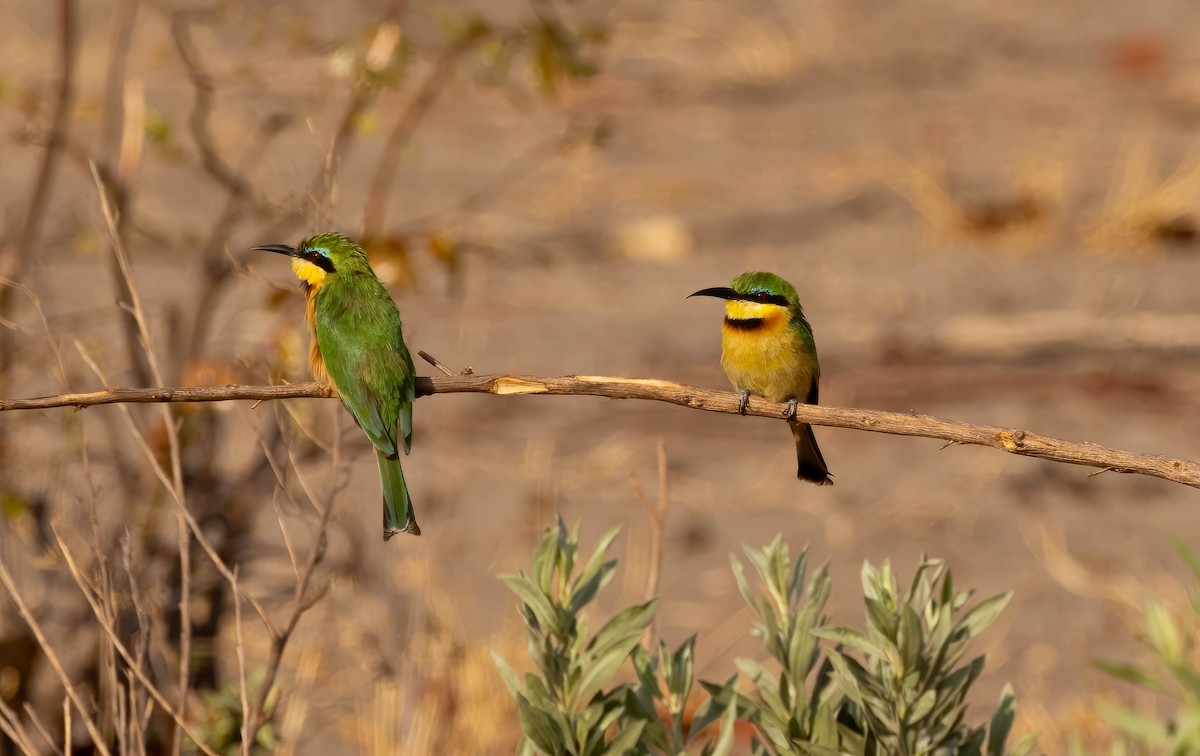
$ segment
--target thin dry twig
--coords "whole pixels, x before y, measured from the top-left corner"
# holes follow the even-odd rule
[[[454,71],[461,55],[475,43],[468,36],[452,43],[438,56],[428,74],[394,123],[378,161],[377,168],[370,185],[364,208],[363,234],[368,237],[381,236],[387,198],[404,148],[409,142],[417,127],[434,105]]]
[[[0,580],[15,605],[20,615],[32,632],[47,660],[53,668],[68,697],[83,719],[84,725],[93,741],[97,753],[106,756],[110,753],[100,732],[82,698],[67,674],[58,657],[21,595],[4,562],[0,559]]]
[[[21,722],[18,714],[0,697],[0,732],[25,753],[37,753],[38,751],[31,738]],[[31,717],[37,730],[53,751],[62,754],[48,733],[35,717]],[[33,713],[33,708],[26,704],[25,708],[27,712]]]
[[[418,351],[419,356],[428,362],[446,376],[450,376],[455,375],[453,371],[438,360],[424,351]]]
[[[660,438],[657,444],[657,451],[659,486],[657,503],[651,502],[642,487],[636,471],[631,471],[631,483],[637,495],[648,513],[650,522],[650,551],[649,564],[643,598],[648,601],[659,595],[659,583],[662,563],[664,528],[668,502],[669,480],[665,440]],[[658,634],[658,620],[657,615],[647,630],[647,647],[653,649],[656,645]]]
[[[174,708],[166,697],[149,678],[128,649],[117,635],[113,627],[105,620],[104,609],[84,578],[72,554],[56,530],[54,534],[56,543],[67,564],[68,570],[95,615],[98,622],[132,674],[165,712],[174,720],[178,727],[192,739],[198,749],[210,756],[216,756],[215,752],[206,744],[186,721],[182,713]]]
[[[320,589],[310,596],[309,588],[317,567],[325,553],[327,533],[334,504],[339,489],[336,475],[340,462],[340,448],[339,415],[335,415],[331,459],[333,478],[329,493],[323,508],[318,505],[316,499],[306,485],[300,468],[293,463],[293,467],[313,506],[321,511],[320,519],[313,543],[301,574],[295,585],[291,613],[281,631],[271,633],[271,645],[265,674],[252,708],[248,709],[245,718],[245,742],[254,742],[260,728],[264,724],[266,706],[280,668],[286,647],[302,616],[324,596],[325,588]]]
[[[250,193],[248,182],[226,163],[214,144],[209,122],[213,107],[215,87],[211,76],[201,62],[192,36],[189,15],[184,11],[176,11],[171,14],[170,25],[171,35],[185,70],[195,92],[195,98],[188,120],[189,131],[200,154],[201,162],[205,172],[226,188],[232,196],[243,196]]]
[[[234,593],[233,598],[235,619],[236,653],[238,665],[238,678],[239,700],[242,712],[246,712],[249,708],[247,685],[245,649],[241,609],[241,600],[236,591],[236,585],[239,569],[235,565],[234,572]],[[249,756],[251,743],[249,726],[250,718],[243,717],[241,736],[241,753],[245,756]]]
[[[311,186],[311,193],[316,197],[327,197],[336,179],[336,173],[342,158],[352,142],[356,133],[355,124],[360,116],[378,96],[380,89],[377,85],[355,82],[351,95],[338,119],[338,126],[327,149],[325,163],[315,176]],[[375,29],[376,36],[397,25],[406,8],[407,0],[390,0],[385,8]]]
[[[183,478],[181,445],[174,413],[164,406],[161,418],[167,437],[171,470],[170,484],[162,477],[179,509],[177,526],[178,535],[180,574],[179,691],[178,709],[181,717],[186,717],[191,666],[191,550],[189,527],[193,520],[188,508]],[[100,175],[93,166],[93,176],[98,191],[100,204],[113,251],[130,300],[130,309],[149,370],[155,381],[162,383],[163,377],[141,300],[113,211],[108,201]],[[177,748],[182,739],[177,729],[173,737]],[[158,473],[162,474],[151,453],[150,460]],[[130,417],[130,430],[136,430]],[[236,580],[229,578],[234,585],[236,597]]]
[[[138,429],[129,412],[124,411],[124,418],[132,436],[139,446],[159,481],[172,497],[196,540],[215,567],[228,582],[233,583],[233,572],[220,556],[193,516],[187,509],[182,500],[175,496],[176,491],[174,486],[163,471],[152,448]],[[268,615],[260,603],[246,592],[239,592],[256,611],[269,632],[273,634],[275,631]],[[99,368],[80,344],[75,342],[86,364],[95,372],[99,373]]]
[[[894,435],[921,437],[994,448],[1027,457],[1155,477],[1200,489],[1200,462],[1114,449],[1090,443],[1067,441],[1016,428],[977,425],[918,414],[800,404],[794,417],[804,423]],[[665,380],[594,376],[568,376],[546,377],[471,374],[416,378],[417,396],[454,393],[486,393],[501,396],[524,395],[579,395],[659,401],[711,412],[738,414],[738,393],[694,387]],[[15,400],[0,400],[0,411],[70,407],[80,408],[105,404],[328,398],[331,390],[315,382],[277,386],[230,385],[225,387],[116,389]],[[744,414],[760,417],[787,418],[788,406],[751,396]]]
[[[59,84],[56,92],[51,125],[47,137],[44,154],[23,216],[23,224],[9,238],[12,243],[0,246],[0,277],[18,281],[23,280],[48,206],[58,165],[65,145],[69,139],[70,119],[75,90],[75,73],[78,51],[77,6],[75,0],[59,0]],[[0,383],[8,376],[13,351],[12,332],[0,328]],[[0,286],[0,319],[7,318],[12,300],[12,289]]]

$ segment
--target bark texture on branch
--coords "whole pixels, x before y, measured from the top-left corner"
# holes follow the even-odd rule
[[[1200,463],[1190,460],[1135,453],[1088,443],[1066,441],[1015,428],[976,425],[924,415],[800,404],[797,410],[796,419],[815,425],[938,439],[954,443],[988,446],[1019,455],[1119,472],[1149,475],[1200,489]],[[486,393],[500,396],[521,395],[587,395],[618,399],[655,400],[707,411],[737,414],[739,396],[733,392],[693,387],[665,380],[594,376],[567,376],[545,377],[467,374],[416,378],[417,396],[452,393]],[[16,400],[0,401],[0,411],[73,407],[77,409],[112,403],[202,402],[331,397],[334,392],[315,383],[268,386],[231,385],[222,387],[126,388]],[[745,410],[748,415],[783,419],[788,407],[752,396]]]

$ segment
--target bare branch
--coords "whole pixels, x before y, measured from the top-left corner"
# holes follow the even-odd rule
[[[4,563],[0,559],[0,584],[4,587],[19,613],[35,637],[43,653],[53,668],[68,697],[79,713],[97,752],[103,756],[109,756],[110,752],[104,739],[90,713],[90,709],[80,693],[71,680],[53,647],[49,643],[39,624],[26,604],[11,575]]]
[[[0,245],[0,278],[17,281],[23,281],[48,206],[58,165],[65,145],[69,139],[70,117],[74,99],[76,64],[78,53],[78,11],[75,0],[59,0],[59,85],[56,93],[51,126],[48,133],[44,153],[27,206],[23,213],[23,224],[9,237],[12,243]],[[0,328],[0,380],[8,374],[13,350],[12,333]],[[11,305],[12,289],[0,286],[0,319],[7,317]]]
[[[922,437],[1000,449],[1017,455],[1150,476],[1200,488],[1200,462],[1119,450],[1090,443],[1061,440],[1019,429],[976,425],[924,415],[800,404],[795,418],[807,424],[889,434]],[[501,396],[541,394],[550,395],[579,395],[660,401],[701,410],[738,414],[738,393],[699,388],[664,380],[593,376],[538,377],[502,375],[454,375],[416,378],[417,396],[452,393],[487,393]],[[0,400],[0,411],[73,407],[77,409],[103,404],[124,403],[198,402],[331,397],[333,391],[316,383],[275,386],[180,387],[131,389],[125,388],[15,400]],[[785,419],[789,406],[751,397],[745,411],[748,415]]]
[[[416,129],[437,100],[454,71],[460,56],[469,47],[469,43],[455,42],[442,52],[412,98],[402,111],[390,131],[369,189],[364,210],[364,236],[379,237],[383,231],[382,227],[387,198],[400,158]]]
[[[189,18],[183,11],[175,11],[171,16],[170,27],[173,40],[186,72],[195,92],[195,99],[188,120],[189,130],[200,154],[201,162],[206,173],[219,183],[225,186],[232,196],[237,197],[249,194],[249,185],[220,155],[214,144],[208,120],[212,112],[215,88],[211,77],[201,62],[192,37]]]

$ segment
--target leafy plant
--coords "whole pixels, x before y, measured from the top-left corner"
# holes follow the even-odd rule
[[[755,724],[763,739],[754,752],[776,754],[1022,754],[1033,748],[1034,734],[1005,752],[1005,745],[1013,719],[1014,697],[1007,689],[989,727],[965,725],[966,694],[985,666],[982,655],[959,667],[970,640],[984,630],[1006,605],[1010,594],[993,597],[962,613],[973,593],[955,591],[950,575],[940,560],[923,560],[907,590],[902,594],[888,562],[878,569],[865,563],[862,574],[868,630],[827,626],[822,614],[832,586],[826,565],[819,567],[806,582],[807,551],[792,563],[786,543],[778,536],[768,547],[744,552],[758,574],[759,589],[751,588],[740,562],[733,560],[733,569],[743,598],[757,616],[755,631],[780,669],[776,675],[757,662],[740,658],[737,663],[755,684],[757,697],[743,699],[743,714]],[[819,638],[836,644],[822,659]],[[846,649],[860,652],[861,661]]]
[[[1006,748],[1015,713],[1013,691],[1006,689],[989,724],[966,724],[967,693],[984,668],[983,655],[963,663],[970,640],[982,632],[1008,603],[1010,593],[989,598],[968,609],[972,591],[957,591],[942,561],[924,559],[903,593],[889,564],[863,567],[867,630],[828,626],[823,613],[831,591],[830,571],[823,565],[809,573],[806,550],[794,562],[781,536],[762,549],[744,549],[758,579],[749,579],[740,560],[731,560],[740,594],[756,615],[755,631],[777,671],[760,662],[738,658],[737,665],[753,685],[752,693],[739,692],[737,673],[721,683],[700,682],[707,695],[689,719],[689,702],[694,686],[694,635],[673,651],[661,643],[654,656],[638,641],[658,610],[656,599],[621,610],[591,637],[583,610],[610,580],[616,565],[604,557],[618,530],[607,533],[577,576],[578,528],[568,533],[561,521],[544,535],[535,553],[531,573],[502,577],[519,598],[535,672],[521,678],[497,658],[517,708],[525,738],[522,753],[571,754],[682,754],[699,746],[705,755],[731,754],[737,718],[754,725],[758,736],[752,744],[754,754],[900,754],[904,756],[1020,756],[1033,748],[1036,733]],[[612,683],[627,658],[632,659],[637,682]],[[705,740],[704,731],[720,719],[716,740]],[[835,645],[823,650],[822,639]]]
[[[1177,708],[1173,716],[1162,721],[1116,706],[1100,706],[1100,713],[1126,736],[1129,742],[1115,745],[1113,753],[1154,753],[1191,754],[1200,752],[1200,669],[1197,664],[1197,639],[1200,635],[1200,560],[1183,542],[1176,539],[1173,544],[1191,570],[1196,581],[1189,588],[1190,614],[1176,618],[1159,599],[1152,597],[1146,601],[1143,640],[1153,652],[1158,670],[1152,672],[1131,664],[1112,662],[1097,662],[1099,667],[1114,676],[1158,694],[1175,703]]]
[[[839,741],[836,719],[844,697],[831,683],[829,663],[820,664],[821,655],[815,631],[826,624],[822,613],[830,593],[831,582],[827,566],[820,566],[806,583],[807,550],[803,550],[795,562],[791,561],[787,544],[778,536],[771,544],[761,549],[744,548],[745,554],[757,572],[760,589],[751,588],[740,561],[731,557],[732,570],[742,597],[758,617],[753,631],[763,642],[768,654],[779,664],[780,670],[776,675],[754,660],[739,658],[737,664],[756,686],[757,698],[742,698],[743,715],[754,722],[764,739],[766,752],[785,754],[836,752]],[[806,681],[819,665],[819,669],[810,692]]]
[[[982,654],[961,665],[970,641],[989,626],[1009,602],[1011,592],[991,597],[964,611],[974,591],[956,591],[944,561],[924,558],[903,594],[887,560],[878,570],[868,563],[862,569],[867,625],[866,634],[849,628],[816,629],[815,635],[840,644],[829,656],[836,685],[850,701],[839,721],[851,720],[841,728],[842,747],[859,754],[948,754],[1002,756],[1028,753],[1037,739],[1034,732],[1006,751],[1006,744],[1014,716],[1014,695],[1007,686],[989,726],[965,724],[967,693],[985,666]],[[862,652],[862,662],[842,650],[847,647]]]
[[[658,657],[650,657],[639,641],[658,610],[658,598],[620,610],[591,636],[585,609],[611,579],[617,562],[604,558],[619,528],[608,531],[577,575],[578,527],[569,532],[560,519],[555,527],[546,530],[534,554],[530,572],[500,577],[521,601],[520,611],[526,627],[528,653],[537,672],[519,677],[499,656],[495,660],[515,701],[524,736],[521,753],[569,754],[576,756],[637,753],[679,753],[686,748],[689,734],[683,728],[683,709],[692,686],[693,638],[671,654],[662,646]],[[733,733],[733,710],[729,710],[717,743],[706,746],[704,753],[717,756],[731,752]],[[638,683],[612,684],[613,678],[632,655]],[[698,713],[690,729],[697,733],[723,713],[710,706]],[[665,724],[657,714],[657,704],[665,702],[670,722]]]

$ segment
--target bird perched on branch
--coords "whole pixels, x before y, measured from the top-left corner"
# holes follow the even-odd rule
[[[798,478],[820,485],[829,485],[833,482],[810,425],[794,420],[798,403],[817,404],[820,369],[812,329],[805,317],[795,288],[777,275],[764,272],[746,272],[734,279],[729,287],[714,287],[695,292],[688,296],[710,296],[726,300],[726,312],[722,332],[722,365],[731,382],[741,393],[738,409],[744,414],[750,394],[775,402],[787,402],[789,406],[789,423],[794,437],[798,460]]]
[[[385,541],[400,532],[420,535],[399,459],[401,443],[405,454],[410,452],[412,431],[412,407],[415,397],[415,369],[403,339],[401,321],[396,305],[371,268],[363,248],[342,234],[326,233],[304,239],[298,246],[268,245],[253,248],[292,257],[292,267],[306,295],[306,319],[311,338],[310,364],[315,380],[335,388],[341,400],[375,448],[380,472],[383,498],[383,536]]]

